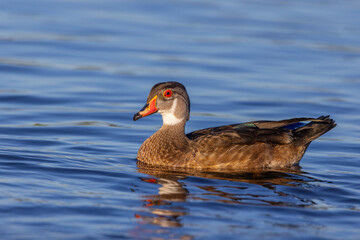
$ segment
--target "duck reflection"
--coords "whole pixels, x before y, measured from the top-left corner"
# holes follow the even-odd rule
[[[157,172],[149,172],[145,169],[139,170],[139,171],[152,176],[148,178],[141,178],[141,180],[145,182],[159,185],[158,194],[154,195],[144,195],[144,207],[153,214],[152,216],[136,214],[136,218],[140,219],[146,223],[156,224],[162,227],[182,227],[181,216],[186,215],[186,208],[178,206],[173,206],[174,202],[185,202],[189,193],[188,191],[179,180],[184,178],[182,176],[172,175],[167,173]]]
[[[316,204],[309,199],[296,194],[296,190],[287,192],[283,189],[297,189],[301,192],[302,189],[306,189],[305,185],[310,186],[310,182],[319,182],[319,180],[307,176],[298,168],[293,168],[284,170],[276,171],[238,172],[212,172],[186,171],[173,170],[148,166],[138,163],[138,172],[149,175],[150,176],[140,179],[147,183],[159,185],[157,193],[153,195],[144,195],[144,211],[134,216],[139,219],[144,223],[158,225],[162,227],[183,227],[182,218],[189,213],[189,205],[182,202],[198,201],[209,202],[213,201],[228,204],[241,204],[304,207]]]

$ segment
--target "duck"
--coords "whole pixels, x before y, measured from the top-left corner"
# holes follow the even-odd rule
[[[163,126],[143,142],[137,153],[137,159],[142,165],[171,168],[180,168],[202,170],[234,170],[279,169],[290,168],[298,165],[310,143],[336,126],[335,121],[328,116],[321,116],[317,118],[294,118],[276,121],[262,120],[208,128],[185,134],[185,126],[190,117],[190,98],[184,85],[178,82],[170,81],[155,84],[150,91],[145,106],[133,116],[134,121],[158,112],[162,115]]]

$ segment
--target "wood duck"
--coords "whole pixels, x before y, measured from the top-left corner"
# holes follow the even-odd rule
[[[295,118],[278,121],[256,121],[204,129],[185,134],[185,125],[190,116],[190,99],[184,86],[177,82],[164,82],[154,85],[148,96],[146,105],[132,117],[134,121],[157,112],[162,115],[163,123],[162,127],[142,144],[137,155],[138,160],[148,165],[175,168],[188,168],[202,170],[239,170],[288,168],[298,164],[311,142],[337,125],[328,115],[317,118]]]

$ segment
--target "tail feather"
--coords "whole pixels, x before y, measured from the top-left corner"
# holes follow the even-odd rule
[[[322,116],[313,121],[312,121],[304,126],[294,130],[293,132],[295,143],[298,145],[304,145],[309,143],[327,132],[336,126],[336,125],[335,121],[328,116]]]

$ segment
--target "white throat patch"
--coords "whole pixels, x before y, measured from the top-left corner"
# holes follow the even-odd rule
[[[163,124],[166,125],[175,125],[183,121],[185,119],[183,118],[178,118],[175,116],[175,112],[177,104],[178,99],[176,97],[172,105],[171,109],[164,111],[158,111],[161,113],[163,120]]]

